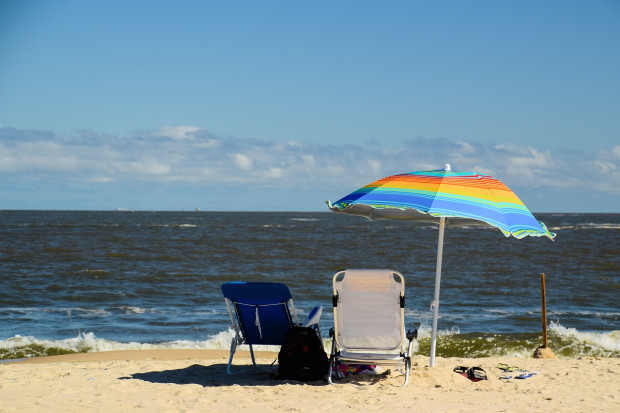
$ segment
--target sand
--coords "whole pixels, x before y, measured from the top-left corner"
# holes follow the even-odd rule
[[[306,383],[270,379],[270,365],[276,356],[272,353],[259,353],[257,361],[261,364],[257,369],[252,366],[247,352],[237,352],[232,375],[226,374],[227,352],[214,350],[152,350],[148,351],[119,351],[53,356],[0,364],[0,412],[227,412],[335,412],[410,411],[433,412],[620,412],[620,358],[545,359],[523,358],[438,358],[434,367],[428,367],[428,356],[414,356],[412,376],[408,386],[400,387],[404,377],[397,371],[386,371],[377,375],[351,376],[331,385],[321,381]],[[499,378],[502,371],[497,368],[498,363],[504,363],[539,373],[524,380],[504,380]],[[488,381],[473,382],[453,372],[453,368],[460,365],[482,367],[487,373]]]

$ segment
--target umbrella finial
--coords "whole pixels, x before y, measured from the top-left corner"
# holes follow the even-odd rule
[[[451,171],[451,167],[450,164],[446,163],[444,169],[444,171]]]

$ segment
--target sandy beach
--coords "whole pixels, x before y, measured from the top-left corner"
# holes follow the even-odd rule
[[[103,412],[126,411],[171,412],[222,412],[279,411],[283,412],[380,411],[466,412],[471,411],[516,412],[615,412],[620,411],[620,358],[545,359],[523,358],[438,358],[435,367],[428,367],[428,356],[414,356],[411,380],[407,387],[401,388],[403,376],[397,371],[386,371],[376,375],[349,376],[330,386],[325,382],[302,383],[272,379],[270,363],[277,357],[275,353],[258,353],[259,368],[252,367],[248,352],[237,352],[232,375],[226,373],[227,351],[209,350],[152,350],[148,351],[116,351],[52,356],[0,364],[0,412]],[[475,383],[453,372],[453,368],[460,365],[470,367],[479,366],[487,372],[488,380]],[[527,379],[501,379],[498,362],[539,373]]]

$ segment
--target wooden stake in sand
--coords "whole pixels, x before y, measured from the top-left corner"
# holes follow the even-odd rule
[[[541,273],[541,286],[542,308],[542,317],[543,339],[543,346],[545,349],[548,345],[547,334],[547,328],[546,305],[546,293],[545,278],[545,274]]]
[[[543,339],[543,345],[536,350],[534,354],[534,358],[556,358],[556,357],[552,350],[548,348],[547,331],[546,303],[546,295],[545,278],[545,274],[541,272],[541,285],[542,307],[542,317]]]

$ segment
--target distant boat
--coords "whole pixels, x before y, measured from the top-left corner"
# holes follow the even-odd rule
[[[135,212],[135,209],[133,208],[117,208],[116,211],[121,212],[133,212],[131,213]]]
[[[196,212],[200,212],[200,206],[197,206],[195,210]]]

